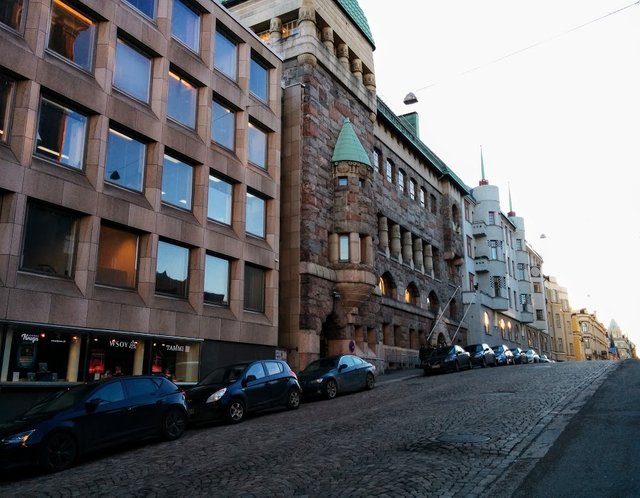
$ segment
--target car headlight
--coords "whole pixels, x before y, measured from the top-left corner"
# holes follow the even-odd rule
[[[24,445],[32,434],[35,432],[35,428],[27,431],[19,433],[6,437],[1,440],[2,444],[9,445]]]
[[[313,381],[314,382],[318,384],[322,383],[324,379],[322,378],[318,378]]]
[[[207,398],[206,403],[210,403],[218,401],[223,397],[227,390],[226,387],[215,392]]]

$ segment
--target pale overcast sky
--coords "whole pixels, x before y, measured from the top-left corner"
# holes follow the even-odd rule
[[[636,254],[640,243],[640,227],[637,223],[638,171],[640,164],[640,3],[626,0],[401,0],[391,3],[378,0],[359,0],[370,26],[377,47],[374,56],[378,95],[398,114],[417,110],[420,117],[420,137],[469,187],[476,187],[480,178],[480,146],[483,150],[486,179],[500,188],[502,210],[509,211],[509,187],[514,211],[524,218],[528,242],[545,258],[544,273],[556,277],[560,285],[567,288],[572,309],[586,308],[608,327],[612,319],[640,347],[640,328],[637,321],[640,272]],[[409,90],[415,93],[420,103],[406,107],[402,100]]]

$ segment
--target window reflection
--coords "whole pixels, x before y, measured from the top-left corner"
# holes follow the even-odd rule
[[[87,117],[71,109],[44,98],[41,98],[38,128],[36,140],[36,153],[42,156],[68,166],[79,169],[83,167],[84,148],[85,144]]]
[[[156,292],[179,297],[187,297],[188,285],[188,268],[189,252],[188,248],[180,246],[163,241],[158,241],[158,247],[156,277]]]
[[[68,5],[58,0],[54,0],[52,9],[48,48],[85,69],[90,71],[91,67],[94,47],[95,25],[93,21]]]

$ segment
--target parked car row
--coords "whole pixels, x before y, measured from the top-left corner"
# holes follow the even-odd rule
[[[322,396],[331,400],[339,394],[365,389],[373,389],[375,385],[375,366],[355,355],[337,355],[312,362],[297,376],[284,360],[259,360],[234,364],[215,369],[194,386],[184,391],[165,376],[119,376],[73,386],[57,392],[36,404],[14,420],[0,425],[0,469],[15,465],[37,463],[46,471],[60,471],[70,466],[83,454],[117,444],[152,436],[174,441],[181,436],[188,424],[195,424],[223,419],[230,423],[239,423],[250,413],[281,406],[294,411],[299,407],[303,396]]]
[[[439,372],[458,371],[465,369],[470,369],[476,366],[484,368],[488,366],[509,365],[544,362],[551,361],[544,355],[544,359],[533,349],[523,350],[517,347],[511,348],[503,344],[491,347],[485,343],[466,345],[464,348],[454,345],[432,349],[428,351],[421,362],[421,367],[426,375]]]

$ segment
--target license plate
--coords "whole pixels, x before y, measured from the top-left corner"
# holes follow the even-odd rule
[[[438,364],[434,364],[436,365],[432,365],[431,369],[432,367],[432,369],[436,369],[440,368],[440,365]]]

